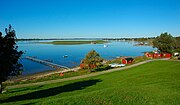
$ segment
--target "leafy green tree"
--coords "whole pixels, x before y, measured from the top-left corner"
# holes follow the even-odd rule
[[[23,69],[22,70],[22,65],[19,61],[19,59],[23,53],[22,51],[18,51],[18,46],[17,46],[15,41],[16,37],[15,30],[12,29],[11,25],[8,26],[10,27],[5,29],[5,34],[6,34],[4,37],[0,31],[0,91],[2,94],[3,85],[2,87],[2,82],[6,81],[10,76],[15,76],[21,74],[21,73]]]
[[[159,48],[157,49],[164,53],[172,53],[176,45],[176,42],[175,37],[174,39],[172,35],[167,33],[166,31],[165,33],[163,33],[159,36],[156,37],[153,41],[153,47]]]
[[[98,68],[101,64],[103,62],[103,58],[94,50],[91,50],[82,61],[82,63],[86,64],[88,68],[88,69],[93,68]]]
[[[176,37],[176,43],[175,52],[179,52],[180,54],[180,37]]]

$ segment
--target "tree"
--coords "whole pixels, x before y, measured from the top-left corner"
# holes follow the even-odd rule
[[[6,81],[9,77],[13,76],[17,76],[17,75],[21,74],[23,69],[21,68],[23,67],[21,63],[20,64],[19,59],[23,53],[22,51],[18,51],[18,46],[17,46],[15,41],[16,37],[15,30],[12,29],[11,25],[8,26],[10,27],[5,29],[5,34],[6,34],[4,37],[0,31],[0,91],[2,94],[3,85],[2,87],[2,82]]]
[[[159,48],[157,49],[164,53],[172,53],[176,45],[176,42],[175,37],[174,39],[172,35],[167,33],[166,31],[165,33],[163,33],[159,36],[156,37],[153,42],[153,47]]]
[[[82,61],[82,63],[86,64],[88,68],[88,69],[93,68],[98,68],[101,64],[103,62],[103,58],[94,50],[91,50]]]
[[[176,43],[175,52],[179,52],[180,54],[180,37],[176,37]]]

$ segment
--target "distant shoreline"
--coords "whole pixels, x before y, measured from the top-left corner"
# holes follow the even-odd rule
[[[15,40],[20,41],[28,41],[43,40],[136,40],[134,41],[141,39],[153,39],[156,37],[147,37],[145,38],[146,37],[139,38],[135,37],[129,38],[124,37],[120,38],[116,37],[118,38],[114,37],[116,38],[110,38],[106,37],[108,38],[103,37],[101,38],[19,38]]]
[[[60,45],[73,45],[86,44],[103,44],[108,42],[106,41],[100,40],[97,40],[93,41],[59,41],[45,42],[37,42],[43,44],[47,44]]]

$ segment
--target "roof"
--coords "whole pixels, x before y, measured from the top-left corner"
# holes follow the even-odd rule
[[[131,57],[127,58],[123,58],[128,61],[132,61],[134,59]]]

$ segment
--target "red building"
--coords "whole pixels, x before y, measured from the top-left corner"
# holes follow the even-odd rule
[[[122,58],[121,63],[124,64],[132,64],[134,59],[131,57],[127,57],[129,58]]]
[[[87,67],[89,66],[87,64],[81,63],[80,66],[80,68],[85,69],[89,68]],[[89,67],[90,68],[92,69],[97,67],[95,64],[91,64]]]
[[[153,58],[153,53],[146,52],[145,55],[145,56],[149,58]]]
[[[146,57],[151,58],[169,58],[173,55],[172,54],[166,53],[152,53],[146,52],[145,55]]]
[[[172,54],[166,53],[164,53],[163,56],[165,58],[171,58],[172,56]]]
[[[153,56],[153,58],[162,58],[163,56],[163,54],[159,53],[154,53]]]
[[[80,66],[80,68],[85,69],[83,68],[88,68],[86,67],[88,66],[83,63],[81,63]]]

